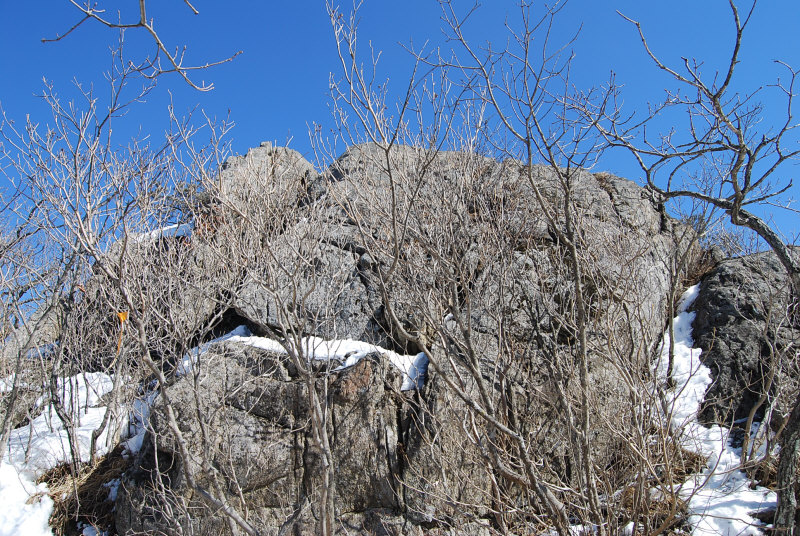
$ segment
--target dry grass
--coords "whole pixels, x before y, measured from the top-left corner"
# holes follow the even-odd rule
[[[685,273],[683,283],[684,287],[688,287],[698,283],[716,267],[717,263],[714,259],[710,250],[704,248],[696,257],[693,262],[690,262]]]
[[[756,464],[751,465],[747,469],[748,476],[760,486],[775,490],[777,487],[777,479],[778,457],[771,457],[766,460],[758,460]],[[800,468],[798,468],[798,472],[800,475]]]
[[[687,480],[690,476],[699,472],[705,467],[708,461],[706,457],[699,453],[691,451],[676,443],[672,443],[673,447],[671,454],[672,466],[672,480],[671,484],[678,484]]]
[[[119,446],[94,465],[81,464],[77,476],[71,475],[70,465],[61,465],[45,473],[38,482],[47,482],[55,506],[49,522],[56,535],[72,536],[82,534],[78,529],[78,522],[88,523],[99,529],[108,531],[109,535],[115,534],[113,511],[114,504],[109,499],[109,489],[106,484],[120,477],[130,462],[122,457],[122,446]]]
[[[686,449],[677,442],[670,441],[663,445],[665,451],[652,454],[655,459],[669,459],[670,463],[659,466],[659,476],[651,479],[645,486],[645,490],[637,491],[637,487],[632,485],[623,489],[616,505],[622,515],[619,521],[621,526],[630,521],[638,522],[641,527],[648,526],[651,531],[659,527],[664,527],[660,534],[669,535],[686,534],[686,522],[688,511],[688,504],[677,495],[677,488],[692,475],[702,470],[708,461],[702,455]],[[643,534],[640,529],[633,534]]]

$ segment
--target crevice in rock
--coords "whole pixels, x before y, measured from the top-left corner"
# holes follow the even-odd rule
[[[209,325],[208,329],[200,331],[203,335],[202,339],[197,341],[195,346],[220,337],[232,331],[243,324],[253,335],[259,336],[263,336],[267,335],[267,331],[258,323],[244,316],[233,307],[228,308],[219,315],[218,320]]]
[[[326,404],[323,409],[326,415],[326,419],[330,424],[331,431],[330,444],[333,450],[338,444],[338,426],[336,418],[336,412],[332,410],[333,402],[329,393],[328,399]]]
[[[394,424],[397,441],[394,454],[395,460],[393,465],[387,439],[387,459],[392,477],[392,486],[398,499],[399,507],[401,512],[406,512],[406,501],[404,479],[406,465],[405,454],[405,436],[407,431],[404,428],[403,420],[404,398],[402,394],[398,393],[394,393],[396,403],[394,415]]]
[[[299,431],[302,438],[302,452],[301,456],[302,470],[301,486],[298,491],[297,504],[297,510],[298,514],[303,508],[303,505],[309,502],[312,497],[313,485],[311,472],[313,465],[313,459],[314,455],[312,454],[309,433],[306,429],[310,422]]]
[[[332,246],[344,251],[346,251],[358,256],[368,253],[366,248],[350,240],[347,240],[340,237],[330,237],[332,238],[325,237],[320,241],[324,244]]]
[[[599,187],[607,194],[614,212],[617,217],[618,222],[624,225],[624,221],[615,201],[614,190],[610,182],[610,175],[602,172],[594,174],[594,177]]]

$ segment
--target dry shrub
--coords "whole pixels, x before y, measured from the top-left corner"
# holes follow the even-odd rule
[[[669,535],[680,535],[687,534],[687,525],[686,521],[688,514],[688,506],[686,502],[674,495],[657,500],[654,500],[649,503],[650,509],[648,513],[651,528],[656,528],[665,525],[665,530],[660,534]],[[643,535],[642,529],[634,531],[634,536]]]
[[[688,504],[675,494],[652,494],[649,489],[650,497],[642,504],[636,505],[641,499],[636,497],[636,486],[630,486],[622,492],[620,512],[626,513],[629,520],[637,510],[640,515],[639,520],[646,519],[651,530],[664,525],[664,531],[659,534],[673,535],[685,534],[684,530],[688,512]],[[633,532],[634,535],[644,535],[643,523],[638,523],[638,529]]]
[[[692,475],[701,471],[706,465],[708,460],[705,456],[699,453],[689,450],[678,444],[671,443],[672,447],[671,458],[673,464],[672,471],[672,482],[664,482],[671,484],[678,484],[683,482]]]
[[[756,466],[748,468],[748,473],[755,482],[760,486],[775,490],[776,489],[777,483],[777,477],[778,459],[773,457],[769,457],[771,458],[759,460]],[[798,472],[800,472],[800,467],[798,467]]]
[[[683,287],[688,287],[698,283],[715,268],[719,260],[715,255],[712,249],[702,249],[688,265],[686,271],[683,282]]]
[[[777,492],[778,484],[778,480],[777,476],[779,459],[775,457],[771,457],[765,460],[760,460],[756,466],[751,469],[748,473],[752,474],[753,483]],[[775,508],[751,513],[752,516],[766,524],[773,524],[775,513]],[[800,499],[800,484],[795,485],[795,495],[796,499]],[[797,480],[795,481],[800,482],[800,466],[796,467]]]
[[[652,460],[670,460],[654,467],[657,475],[651,475],[649,481],[630,484],[622,488],[619,494],[615,493],[616,508],[620,516],[618,520],[620,528],[632,520],[639,528],[633,534],[645,534],[641,531],[652,531],[658,528],[664,529],[658,534],[685,534],[688,505],[678,495],[677,490],[691,475],[701,471],[708,461],[704,456],[684,448],[676,441],[669,440],[659,444],[662,452],[653,454]]]
[[[78,523],[83,522],[115,535],[113,509],[115,504],[109,500],[109,482],[120,477],[131,462],[122,456],[123,446],[120,445],[93,465],[81,464],[78,476],[71,476],[70,464],[62,464],[42,475],[37,482],[44,482],[48,484],[50,495],[54,502],[54,507],[50,519],[50,524],[55,534],[67,536],[79,535]]]

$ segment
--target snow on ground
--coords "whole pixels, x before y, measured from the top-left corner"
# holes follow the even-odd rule
[[[681,299],[678,316],[674,320],[674,360],[673,377],[677,386],[666,394],[673,429],[680,431],[683,447],[708,457],[708,464],[702,472],[692,476],[681,488],[681,496],[688,501],[692,534],[702,536],[760,535],[759,522],[748,514],[776,506],[776,494],[762,486],[751,489],[751,483],[746,474],[739,470],[742,450],[729,447],[728,430],[718,426],[706,428],[695,421],[706,390],[712,382],[709,369],[699,361],[701,350],[693,347],[691,328],[695,313],[686,312],[697,296],[700,288],[696,285],[688,289]],[[665,382],[669,351],[669,334],[665,333],[657,369],[660,380]]]
[[[681,487],[681,494],[688,503],[693,535],[759,535],[758,521],[749,516],[751,512],[776,506],[776,494],[762,487],[750,488],[751,482],[739,469],[741,450],[729,447],[727,430],[719,427],[706,428],[696,423],[696,415],[711,380],[710,371],[699,360],[701,351],[693,347],[691,326],[695,314],[686,311],[699,293],[696,285],[684,293],[674,325],[675,349],[673,371],[676,388],[666,393],[672,427],[680,432],[683,446],[708,457],[708,464],[703,471],[687,480]],[[12,431],[4,461],[0,466],[0,536],[21,534],[36,536],[53,534],[47,524],[53,503],[44,484],[36,485],[34,480],[47,470],[71,459],[67,432],[50,405],[27,426]],[[380,353],[404,374],[402,390],[419,389],[424,383],[428,360],[424,354],[404,355],[367,343],[349,340],[328,341],[315,337],[307,337],[300,342],[303,354],[313,359],[343,361],[337,370],[352,366],[371,353]],[[90,435],[102,420],[106,407],[98,406],[100,398],[112,388],[112,378],[102,373],[85,373],[59,380],[59,389],[66,406],[77,418],[75,431],[82,461],[88,460]],[[252,336],[243,325],[232,332],[192,350],[183,361],[181,369],[185,374],[211,344],[226,341],[236,342],[279,353],[288,353],[280,342],[268,338]],[[150,389],[147,395],[134,401],[129,419],[126,448],[131,453],[140,449],[157,390]],[[657,371],[662,382],[666,379],[669,333],[665,335]],[[100,455],[108,451],[108,432],[117,429],[118,425],[110,424],[98,444]],[[12,378],[7,378],[0,384],[3,388]],[[183,232],[176,227],[174,233]]]
[[[59,464],[71,461],[72,457],[69,440],[68,431],[57,415],[53,405],[49,404],[42,413],[27,425],[12,431],[4,457],[5,461],[36,477]],[[58,380],[58,392],[66,411],[73,416],[75,424],[74,432],[79,448],[81,461],[88,461],[90,456],[89,450],[92,432],[100,426],[107,408],[98,405],[101,397],[112,389],[113,382],[110,376],[102,373],[82,373],[75,376]],[[97,452],[102,455],[108,451],[110,446],[109,431],[113,430],[113,426],[108,425],[97,442]]]
[[[51,402],[42,412],[26,426],[13,430],[0,468],[0,511],[0,536],[23,535],[29,536],[52,535],[47,521],[52,511],[53,503],[44,484],[35,485],[35,480],[48,470],[72,460],[67,430],[56,414],[55,408]],[[82,373],[69,378],[59,378],[57,385],[59,396],[66,411],[73,415],[75,425],[74,430],[82,461],[88,461],[91,435],[103,420],[106,408],[98,405],[101,397],[112,389],[113,383],[109,376],[101,373]],[[109,423],[97,443],[97,452],[102,455],[110,449],[113,437],[108,434],[115,429],[113,423]]]
[[[353,366],[369,354],[378,353],[390,361],[403,375],[402,391],[423,388],[429,360],[424,353],[413,355],[402,355],[373,344],[351,340],[326,340],[314,336],[302,338],[300,349],[303,355],[312,359],[324,361],[334,360],[343,361],[342,365],[333,370],[337,371]],[[283,355],[287,353],[286,347],[277,340],[264,337],[252,336],[245,326],[240,326],[232,332],[192,350],[184,359],[179,370],[183,373],[187,372],[198,356],[206,352],[211,344],[225,341],[236,342]]]
[[[20,473],[17,468],[4,462],[0,464],[0,511],[0,536],[11,536],[24,535],[29,536],[52,535],[48,522],[54,503],[48,494],[47,486],[43,484],[38,485]]]

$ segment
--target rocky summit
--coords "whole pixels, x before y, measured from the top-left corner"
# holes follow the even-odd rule
[[[575,526],[603,526],[606,534],[687,527],[687,500],[665,492],[705,464],[665,419],[679,379],[660,376],[668,328],[687,285],[699,283],[698,295],[691,307],[693,336],[713,381],[699,415],[706,425],[769,421],[777,430],[796,390],[796,325],[786,313],[790,295],[780,264],[768,253],[707,262],[694,228],[669,217],[652,193],[623,178],[579,169],[535,166],[468,153],[372,144],[352,146],[321,173],[297,152],[267,143],[227,162],[219,174],[184,197],[183,227],[158,230],[109,247],[107,261],[132,273],[130,280],[98,265],[75,304],[55,309],[47,329],[50,340],[77,335],[89,320],[100,343],[90,362],[97,368],[130,367],[128,404],[149,402],[138,423],[139,445],[128,439],[110,530],[120,534],[545,534]],[[140,303],[120,336],[120,324],[103,319],[132,302]]]

